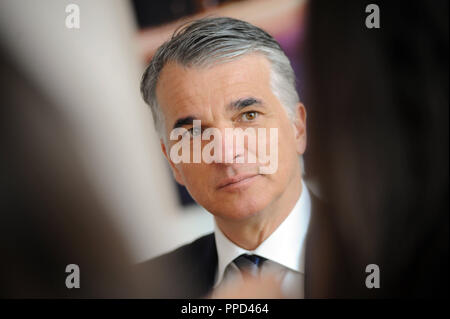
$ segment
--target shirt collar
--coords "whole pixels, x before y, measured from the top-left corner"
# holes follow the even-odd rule
[[[223,233],[215,222],[215,239],[218,257],[218,266],[216,276],[215,287],[222,281],[226,267],[236,258],[242,254],[255,254],[277,263],[297,272],[304,273],[305,240],[310,217],[311,203],[310,193],[302,180],[302,192],[292,211],[273,233],[253,251],[249,251],[238,246],[229,240]]]

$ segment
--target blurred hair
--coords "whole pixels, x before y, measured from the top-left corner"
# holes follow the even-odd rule
[[[306,165],[310,177],[317,178],[323,195],[333,209],[329,217],[339,232],[343,253],[339,255],[355,266],[356,271],[345,278],[349,286],[357,287],[363,295],[380,294],[386,296],[437,296],[448,293],[448,117],[448,1],[379,1],[381,29],[367,29],[365,25],[367,3],[358,1],[335,2],[315,0],[309,3],[306,43],[304,100],[309,110],[309,144]],[[381,289],[366,289],[364,285],[364,266],[370,263],[379,265],[381,273]]]
[[[2,260],[0,264],[0,298],[98,298],[139,297],[136,281],[130,272],[132,261],[125,238],[116,226],[89,179],[83,165],[68,121],[48,99],[29,81],[19,71],[0,51],[0,92],[3,106],[0,110],[0,169],[2,194],[0,198],[0,252]],[[68,289],[65,284],[66,277],[70,274],[65,272],[68,264],[77,264],[80,269],[80,288]]]

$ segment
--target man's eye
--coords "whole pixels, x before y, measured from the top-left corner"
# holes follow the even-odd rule
[[[184,134],[189,134],[190,137],[200,136],[202,132],[202,129],[199,127],[193,127],[189,129],[188,129],[186,133]]]
[[[241,115],[241,119],[244,121],[251,121],[255,120],[258,115],[258,112],[254,111],[248,111],[250,112],[246,112]]]

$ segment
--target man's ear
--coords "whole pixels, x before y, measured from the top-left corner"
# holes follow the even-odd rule
[[[295,120],[293,124],[295,133],[296,147],[297,153],[302,156],[306,149],[307,144],[306,123],[306,110],[303,104],[299,102],[296,109],[296,116]]]
[[[184,183],[181,177],[181,175],[179,171],[168,155],[166,147],[164,142],[161,138],[160,141],[161,149],[165,157],[171,166],[172,172],[176,181],[180,184],[184,186]]]

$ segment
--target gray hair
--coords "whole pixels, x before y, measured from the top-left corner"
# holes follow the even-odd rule
[[[288,59],[275,39],[263,30],[247,22],[227,17],[220,17],[216,18],[204,18],[189,23],[176,30],[171,38],[159,47],[143,75],[141,82],[141,92],[144,100],[150,107],[152,112],[156,130],[161,138],[166,142],[163,114],[158,104],[156,96],[156,88],[159,75],[166,63],[173,61],[188,67],[200,67],[230,61],[250,53],[260,53],[267,58],[271,66],[271,86],[274,93],[286,110],[289,117],[294,120],[299,99],[295,85],[295,75]]]

